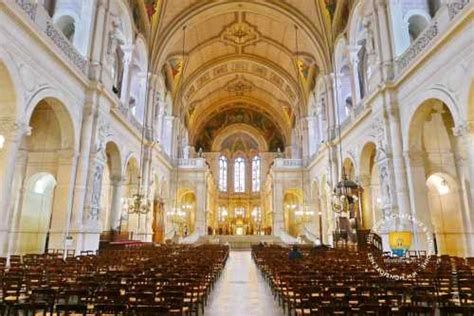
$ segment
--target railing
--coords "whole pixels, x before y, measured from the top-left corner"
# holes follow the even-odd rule
[[[40,5],[29,0],[15,0],[17,4],[25,13],[62,52],[69,61],[85,75],[88,76],[88,61],[82,56],[68,39],[64,36],[62,32],[57,29],[52,22],[52,21],[45,9]]]
[[[303,167],[304,163],[302,159],[292,159],[276,158],[274,161],[274,167],[281,168],[299,168]]]
[[[177,164],[179,168],[191,169],[196,168],[203,168],[207,167],[206,162],[204,158],[192,158],[188,159],[180,158],[181,159],[177,159]]]
[[[438,28],[437,21],[434,21],[430,26],[425,29],[422,33],[404,53],[398,58],[397,62],[397,68],[399,73],[409,66],[413,61],[420,53],[426,49],[434,37],[435,38],[438,33]]]
[[[449,20],[438,14],[433,19],[430,24],[418,37],[403,54],[396,59],[397,74],[401,75],[408,67],[414,63],[418,55],[427,49],[427,47],[431,45],[434,39],[445,30],[449,27],[449,22],[455,18],[470,2],[470,0],[451,0],[446,4],[448,12]]]

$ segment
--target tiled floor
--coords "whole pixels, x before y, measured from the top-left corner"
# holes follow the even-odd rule
[[[208,305],[205,311],[205,315],[214,316],[282,316],[283,312],[274,299],[268,286],[262,277],[251,257],[250,251],[232,251],[229,258],[224,271],[211,294]]]

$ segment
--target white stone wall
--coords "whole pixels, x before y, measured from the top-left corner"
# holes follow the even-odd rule
[[[101,210],[97,192],[101,190],[102,171],[108,160],[105,153],[106,144],[112,143],[118,147],[120,168],[116,182],[118,188],[112,203],[112,212],[121,210],[125,172],[127,164],[131,157],[140,162],[142,122],[150,126],[163,125],[153,109],[149,111],[149,117],[145,117],[144,112],[146,91],[133,91],[140,96],[140,109],[135,117],[122,94],[121,99],[112,92],[110,62],[107,50],[110,44],[111,19],[119,19],[123,37],[118,45],[136,48],[123,63],[146,63],[140,67],[146,69],[147,56],[138,50],[146,49],[139,37],[134,38],[131,12],[123,1],[84,1],[81,8],[74,6],[72,2],[58,0],[57,15],[73,14],[78,26],[72,44],[54,26],[55,15],[51,19],[40,3],[8,0],[0,2],[0,59],[2,82],[9,81],[11,86],[0,92],[0,132],[6,140],[0,152],[1,183],[0,200],[3,220],[0,229],[1,255],[18,252],[13,241],[19,229],[18,223],[22,211],[13,202],[20,191],[18,187],[14,187],[12,168],[15,164],[19,145],[29,132],[28,126],[30,117],[36,106],[42,99],[56,99],[64,109],[68,119],[59,124],[70,122],[72,144],[64,145],[68,150],[65,167],[59,168],[58,180],[67,180],[62,191],[60,182],[56,188],[53,215],[53,225],[50,231],[50,248],[64,248],[66,234],[73,238],[68,247],[77,251],[98,249],[99,235],[104,229],[100,224]],[[143,161],[145,173],[142,177],[144,190],[149,192],[150,199],[159,198],[167,201],[169,189],[153,192],[150,183],[155,180],[154,186],[169,184],[172,165],[166,153],[156,144],[146,149]],[[142,231],[135,231],[134,236],[143,240],[151,240],[151,219],[148,215],[142,217]],[[151,75],[149,90],[152,95],[148,99],[152,108],[161,99],[153,97],[160,92],[158,76]],[[131,82],[124,77],[122,89],[128,95]],[[152,138],[158,141],[159,132]]]

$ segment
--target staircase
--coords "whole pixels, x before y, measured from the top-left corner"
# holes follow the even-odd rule
[[[251,250],[252,245],[256,245],[262,242],[269,244],[283,244],[282,240],[278,237],[270,235],[250,235],[246,236],[224,235],[218,235],[216,236],[208,236],[207,243],[212,244],[229,244],[231,250],[244,251]]]

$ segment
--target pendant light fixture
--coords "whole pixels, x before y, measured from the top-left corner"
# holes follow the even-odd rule
[[[148,58],[146,73],[145,96],[145,105],[144,118],[142,124],[140,150],[138,184],[136,193],[132,195],[132,197],[128,198],[125,208],[128,214],[136,214],[140,216],[148,214],[151,210],[152,206],[152,202],[148,199],[148,183],[145,189],[147,192],[142,192],[143,187],[142,184],[142,180],[146,171],[144,164],[145,148],[145,136],[149,111],[149,92],[148,92],[150,76],[149,71],[150,62],[150,58]],[[137,224],[140,225],[140,217]]]

